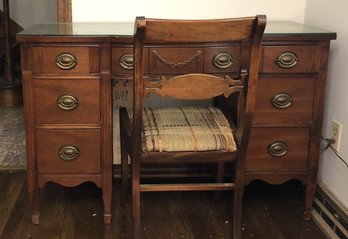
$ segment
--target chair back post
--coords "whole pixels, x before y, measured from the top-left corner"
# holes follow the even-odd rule
[[[146,21],[145,17],[136,17],[135,25],[134,46],[133,52],[134,60],[134,72],[133,70],[134,77],[133,92],[134,90],[133,99],[133,119],[134,121],[132,129],[132,138],[133,142],[132,145],[134,149],[132,152],[140,152],[139,150],[141,147],[141,132],[139,129],[142,125],[143,93],[144,82],[143,80],[143,71],[142,67],[143,57],[143,49],[145,29],[146,25]],[[134,157],[135,160],[138,160],[139,157]],[[136,80],[140,78],[141,80]]]
[[[261,48],[261,44],[263,36],[264,31],[266,26],[266,15],[256,15],[256,21],[254,35],[252,42],[249,69],[249,76],[247,84],[247,96],[243,102],[244,105],[241,107],[245,107],[244,114],[240,120],[241,124],[244,124],[240,127],[244,132],[238,132],[241,136],[240,141],[241,139],[240,145],[243,145],[245,147],[239,147],[239,159],[236,166],[235,171],[235,177],[242,181],[244,180],[245,162],[246,155],[247,151],[253,117],[253,113],[255,108],[256,98],[256,92],[258,77],[260,62]],[[239,184],[244,185],[244,182]]]
[[[243,125],[242,129],[251,128],[252,120],[256,102],[256,93],[258,78],[260,62],[261,48],[261,44],[266,24],[266,15],[257,15],[255,21],[255,25],[254,34],[252,38],[251,47],[249,69],[248,75],[248,79],[245,86],[243,94],[247,93],[247,97],[243,97],[241,108],[244,109],[240,111],[245,113],[242,115],[240,121]],[[248,141],[249,133],[241,132],[244,137],[244,141]],[[241,142],[242,146],[244,144]]]
[[[266,16],[264,15],[257,15],[256,18],[255,31],[252,43],[250,61],[249,75],[248,84],[248,95],[247,99],[246,112],[253,112],[255,107],[256,91],[257,82],[260,62],[261,44],[265,27],[266,25]]]

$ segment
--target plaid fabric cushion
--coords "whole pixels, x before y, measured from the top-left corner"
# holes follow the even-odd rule
[[[236,151],[236,146],[230,125],[220,110],[214,107],[146,107],[143,111],[143,130],[142,134],[143,140],[143,152],[164,151],[170,152],[179,151],[208,151],[215,150]],[[132,119],[132,109],[128,109],[128,114]]]

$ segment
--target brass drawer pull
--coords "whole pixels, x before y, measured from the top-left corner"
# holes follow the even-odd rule
[[[122,68],[128,70],[132,70],[134,67],[134,59],[133,54],[127,53],[123,55],[122,55],[119,60],[119,63]]]
[[[56,58],[56,64],[60,69],[67,70],[73,69],[76,66],[77,62],[77,58],[73,55],[69,53],[60,53]]]
[[[279,67],[284,68],[291,68],[298,64],[298,57],[294,52],[288,51],[287,52],[283,52],[279,54],[275,60],[275,62]]]
[[[65,161],[71,161],[75,160],[79,157],[80,153],[80,151],[76,146],[72,145],[65,145],[61,147],[60,146],[58,154],[59,158]]]
[[[71,95],[67,94],[65,95],[59,96],[57,100],[57,104],[59,108],[66,111],[70,111],[75,109],[78,106],[79,102],[77,98]]]
[[[293,101],[292,97],[289,94],[285,93],[278,93],[274,95],[271,100],[272,106],[278,109],[284,109],[288,108],[292,105]]]
[[[233,56],[227,53],[219,53],[213,57],[213,61],[212,61],[214,66],[219,69],[225,69],[233,65],[234,61],[234,60]]]
[[[286,155],[288,151],[288,147],[286,143],[282,141],[276,141],[268,146],[268,150],[269,154],[275,157],[281,157]]]

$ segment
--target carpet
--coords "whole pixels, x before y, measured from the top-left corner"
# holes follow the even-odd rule
[[[23,111],[23,107],[10,107],[8,108],[4,107],[0,107],[0,170],[15,169],[26,169],[25,143],[24,120]]]

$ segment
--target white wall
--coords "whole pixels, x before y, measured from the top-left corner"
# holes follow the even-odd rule
[[[24,28],[26,28],[37,23],[44,22],[57,22],[57,5],[56,0],[10,0],[9,2],[10,10],[10,14],[11,18]],[[2,10],[2,3],[0,7]]]
[[[306,0],[294,0],[290,1],[268,0],[203,0],[130,0],[123,1],[107,0],[101,0],[97,1],[91,0],[72,0],[73,22],[83,22],[98,21],[102,22],[119,21],[129,21],[133,22],[136,16],[143,16],[157,18],[177,18],[181,19],[208,18],[218,18],[242,16],[260,14],[266,14],[269,19],[287,19],[302,23],[304,19],[304,10]]]
[[[343,124],[342,138],[340,150],[339,154],[347,161],[348,157],[348,109],[347,105],[348,101],[348,69],[347,65],[348,49],[348,29],[345,21],[348,8],[348,0],[307,0],[305,12],[305,24],[311,25],[337,32],[337,40],[331,42],[327,90],[324,117],[324,121],[322,133],[324,137],[328,138],[332,119],[336,119]],[[344,205],[348,209],[348,168],[335,156],[331,150],[327,150],[321,155],[318,179],[328,186],[328,187]]]

